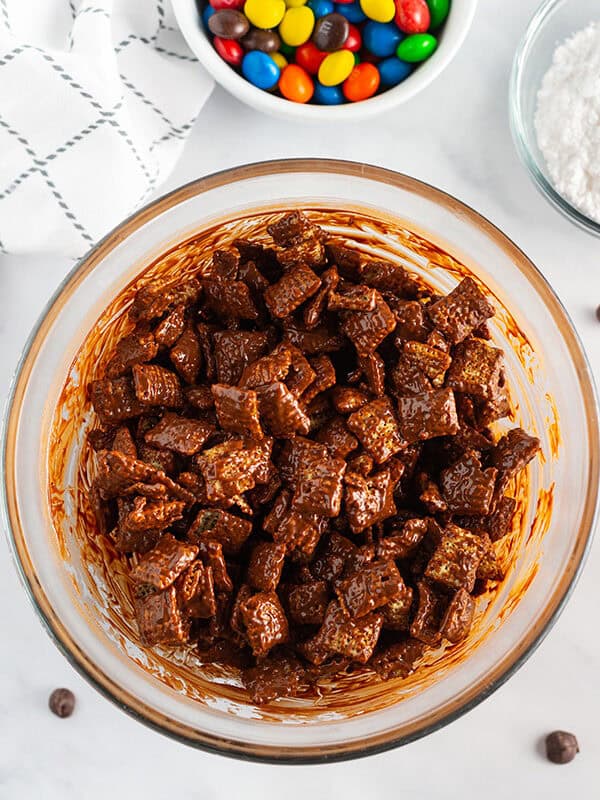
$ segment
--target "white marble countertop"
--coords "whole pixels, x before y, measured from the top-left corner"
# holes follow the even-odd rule
[[[451,798],[503,800],[509,791],[515,796],[597,798],[600,788],[600,637],[597,630],[600,599],[600,546],[597,542],[571,602],[541,647],[510,681],[471,713],[437,733],[401,749],[355,762],[321,767],[281,767],[247,764],[197,752],[148,730],[116,709],[74,672],[43,631],[17,579],[4,540],[0,539],[0,794],[1,800],[105,800],[106,796],[152,799],[175,797],[223,800],[245,796],[248,800],[337,796],[352,800],[374,797]],[[596,376],[600,379],[600,326],[593,313],[600,300],[600,243],[567,223],[539,196],[516,158],[506,118],[508,77],[513,51],[538,0],[484,0],[465,46],[447,71],[420,96],[386,117],[344,128],[305,127],[263,117],[216,90],[205,109],[167,189],[214,170],[249,161],[290,156],[329,156],[374,163],[405,172],[443,188],[483,213],[517,242],[543,271],[566,306],[587,348]],[[53,259],[0,259],[0,391],[4,394],[27,333],[68,266]],[[574,731],[580,740],[581,753],[572,764],[561,768],[550,764],[540,755],[539,738],[556,727]],[[48,692],[62,685],[73,688],[78,698],[76,714],[61,721],[46,710]]]

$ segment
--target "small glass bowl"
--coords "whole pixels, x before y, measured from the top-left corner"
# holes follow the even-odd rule
[[[593,21],[600,20],[600,8],[597,0],[545,0],[534,15],[519,45],[514,59],[510,83],[510,121],[512,134],[519,156],[539,190],[566,218],[590,233],[600,236],[600,224],[585,215],[558,192],[552,183],[544,157],[538,146],[534,123],[537,101],[537,94],[545,74],[552,62],[553,54],[558,45]]]

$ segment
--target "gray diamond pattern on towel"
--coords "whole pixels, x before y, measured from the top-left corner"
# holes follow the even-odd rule
[[[212,88],[212,82],[192,55],[177,29],[169,0],[0,0],[0,253],[54,252],[76,258],[135,208],[145,202],[171,171],[199,112]]]

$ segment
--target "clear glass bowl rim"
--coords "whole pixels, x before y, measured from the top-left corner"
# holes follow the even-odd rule
[[[206,735],[200,740],[187,728],[146,705],[100,670],[78,647],[50,605],[28,557],[25,534],[20,523],[12,472],[20,405],[38,349],[53,321],[73,289],[113,249],[130,234],[164,211],[191,197],[209,190],[254,177],[295,173],[330,173],[371,179],[425,196],[468,218],[507,252],[544,301],[560,329],[576,366],[590,434],[590,453],[599,452],[599,404],[593,377],[585,352],[567,312],[540,271],[511,240],[483,216],[451,195],[415,178],[383,168],[349,161],[310,158],[265,161],[224,170],[190,182],[162,196],[128,217],[81,258],[67,275],[45,307],[24,346],[9,392],[2,424],[2,514],[9,545],[18,574],[38,617],[52,640],[74,668],[97,690],[121,709],[147,726],[180,742],[206,751],[250,761],[295,764],[313,764],[347,760],[383,752],[408,743],[436,731],[471,710],[504,684],[539,646],[564,608],[580,575],[589,551],[599,508],[600,461],[593,457],[584,512],[569,562],[554,593],[548,601],[540,618],[533,621],[527,636],[496,667],[492,675],[476,684],[465,699],[408,734],[386,731],[374,743],[357,748],[353,746],[334,753],[306,753],[301,746],[293,753],[278,754],[274,751]]]
[[[600,224],[589,218],[566,200],[563,196],[558,193],[539,167],[530,147],[524,112],[521,101],[521,89],[524,71],[534,39],[547,20],[565,0],[544,0],[533,16],[518,46],[513,61],[509,85],[509,118],[512,137],[519,157],[538,191],[564,216],[579,227],[592,235],[600,236]]]

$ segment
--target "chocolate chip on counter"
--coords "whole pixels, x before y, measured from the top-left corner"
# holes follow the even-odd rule
[[[75,706],[75,696],[71,690],[64,688],[57,688],[50,695],[48,703],[50,710],[59,717],[64,718],[71,716]]]
[[[596,317],[600,322],[600,306],[598,306],[595,312]]]
[[[576,737],[572,734],[568,732],[558,730],[551,733],[545,739],[547,759],[556,764],[565,764],[571,762],[579,751],[579,747]]]

